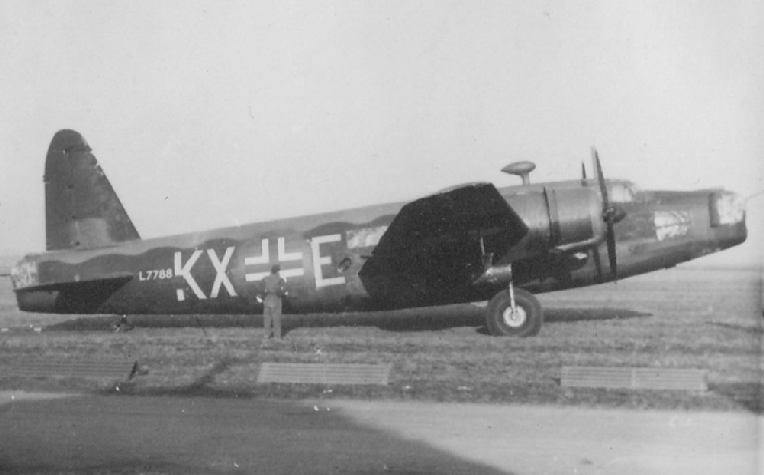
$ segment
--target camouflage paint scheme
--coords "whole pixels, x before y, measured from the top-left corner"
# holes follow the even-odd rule
[[[11,270],[20,310],[46,313],[137,314],[255,313],[263,311],[256,298],[261,281],[273,264],[280,263],[289,291],[285,312],[365,310],[426,306],[487,300],[508,287],[508,263],[512,265],[514,285],[537,293],[603,283],[614,278],[609,268],[599,181],[584,179],[496,188],[489,184],[467,184],[408,203],[395,203],[245,225],[142,241],[86,143],[80,134],[65,129],[54,136],[46,162],[47,252],[28,255]],[[640,191],[630,181],[606,180],[608,195],[624,216],[614,225],[618,274],[622,278],[665,268],[742,243],[746,238],[744,203],[736,194],[717,189],[690,192]]]

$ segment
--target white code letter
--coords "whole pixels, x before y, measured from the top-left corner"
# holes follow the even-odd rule
[[[183,277],[194,293],[199,299],[206,299],[205,295],[199,287],[190,272],[193,266],[200,256],[202,252],[201,250],[196,250],[186,263],[185,265],[182,265],[182,253],[178,251],[175,254],[175,275]]]
[[[324,279],[321,267],[322,265],[331,263],[331,257],[320,257],[320,244],[341,241],[341,235],[337,234],[336,235],[320,236],[312,239],[311,244],[313,259],[314,273],[316,281],[316,287],[318,288],[333,285],[340,285],[345,283],[345,276]]]
[[[219,261],[214,249],[208,249],[207,252],[216,271],[216,277],[212,289],[210,297],[212,298],[216,298],[220,290],[221,284],[224,285],[230,296],[235,297],[237,294],[233,286],[226,273],[226,269],[234,251],[234,246],[227,248],[222,261]]]

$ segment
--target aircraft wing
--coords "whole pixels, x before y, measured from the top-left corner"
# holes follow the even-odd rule
[[[491,254],[498,259],[505,255],[527,235],[528,228],[520,217],[508,204],[492,184],[479,183],[465,185],[422,198],[405,205],[384,234],[359,274],[367,292],[378,305],[393,307],[416,305],[441,304],[458,300],[471,290],[473,280],[484,271],[483,255]]]

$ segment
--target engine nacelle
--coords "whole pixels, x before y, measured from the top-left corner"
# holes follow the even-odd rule
[[[576,188],[569,187],[556,189],[552,187],[544,187],[521,192],[509,197],[509,205],[524,218],[531,234],[529,248],[541,251],[551,249],[565,252],[588,248],[600,242],[605,237],[606,225],[602,218],[602,205],[600,197],[594,189],[586,187]]]
[[[552,231],[551,242],[560,250],[582,249],[593,245],[603,239],[606,233],[606,225],[602,218],[602,205],[598,194],[590,188],[582,188],[578,189],[546,190],[549,200],[550,223]],[[556,218],[553,204],[556,204]]]

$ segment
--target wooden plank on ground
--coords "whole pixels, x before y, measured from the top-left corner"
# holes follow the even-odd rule
[[[368,384],[387,385],[392,364],[352,364],[330,363],[263,363],[260,368],[257,383],[302,383],[325,384]]]
[[[63,358],[59,359],[41,358],[33,358],[15,361],[3,366],[0,375],[33,378],[75,377],[91,379],[131,379],[135,372],[137,362],[122,358],[107,358],[100,357],[87,359],[79,358]]]
[[[563,367],[561,381],[562,387],[594,387],[598,388],[668,390],[706,391],[705,370],[689,369],[661,368],[631,367],[593,367],[577,366],[575,367]]]

